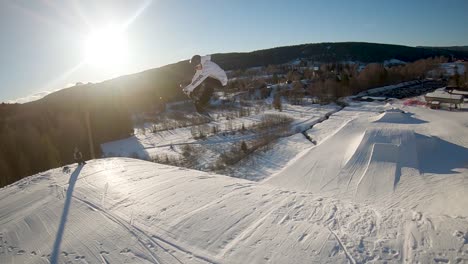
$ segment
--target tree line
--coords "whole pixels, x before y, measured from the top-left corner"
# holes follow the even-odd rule
[[[80,107],[61,108],[42,104],[40,105],[28,105],[24,107],[18,107],[0,120],[0,186],[4,186],[24,177],[42,171],[68,164],[73,162],[73,150],[76,146],[82,151],[86,159],[91,159],[90,138],[95,145],[93,150],[99,158],[100,152],[100,144],[112,140],[128,136],[134,131],[128,110],[116,104],[112,104],[101,107],[92,104]],[[88,135],[88,126],[92,134]],[[2,105],[2,109],[9,106]],[[89,121],[87,121],[87,115],[89,115]]]
[[[308,89],[311,94],[321,97],[335,99],[340,97],[352,95],[370,89],[383,86],[429,77],[439,78],[444,76],[439,70],[440,64],[446,62],[448,58],[442,57],[436,57],[434,58],[422,59],[411,63],[390,67],[384,67],[384,65],[379,63],[370,63],[364,68],[360,72],[357,65],[341,64],[325,64],[321,66],[318,74],[311,78],[312,82]]]
[[[396,59],[408,62],[413,62],[420,59],[443,56],[449,58],[455,57],[461,59],[468,59],[468,51],[465,49],[459,49],[423,47],[413,47],[398,45],[358,42],[338,42],[336,43],[318,43],[295,45],[241,53],[234,53],[212,54],[212,60],[219,64],[223,69],[230,70],[245,69],[253,67],[283,64],[298,59],[304,59],[323,62],[350,61],[358,61],[366,63],[377,62],[392,59]]]

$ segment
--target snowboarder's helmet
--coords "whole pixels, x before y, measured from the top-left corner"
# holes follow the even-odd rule
[[[200,64],[201,62],[201,56],[199,55],[195,55],[191,58],[190,63],[193,67],[194,67]]]

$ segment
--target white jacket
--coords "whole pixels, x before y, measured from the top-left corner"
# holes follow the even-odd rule
[[[211,61],[211,56],[207,55],[202,57],[201,58],[202,69],[196,71],[195,75],[193,76],[191,84],[188,85],[183,89],[184,93],[189,94],[205,80],[206,78],[210,77],[219,80],[223,86],[227,85],[228,78],[224,70],[219,66],[215,63]]]

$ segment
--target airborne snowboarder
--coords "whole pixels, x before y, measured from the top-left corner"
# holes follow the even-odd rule
[[[197,112],[202,113],[204,112],[215,89],[226,85],[228,80],[225,71],[219,66],[215,63],[211,61],[211,56],[209,55],[206,56],[194,55],[190,61],[190,64],[194,67],[196,71],[194,75],[190,84],[183,88],[184,93],[190,98],[192,99],[195,105]]]

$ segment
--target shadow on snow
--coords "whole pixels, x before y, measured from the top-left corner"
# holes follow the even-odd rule
[[[422,173],[449,174],[459,173],[453,170],[455,169],[460,168],[468,168],[468,148],[451,143],[434,136],[430,137],[419,134],[416,134],[417,147],[418,149],[419,166]]]
[[[51,257],[51,263],[53,264],[58,263],[58,259],[60,251],[60,248],[65,228],[65,224],[66,224],[69,212],[75,184],[82,169],[85,165],[79,165],[71,175],[70,177],[69,184],[66,195],[66,199],[64,205],[64,207],[60,221],[59,227],[57,233],[53,248],[53,251]]]

